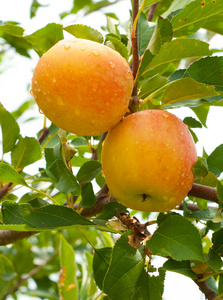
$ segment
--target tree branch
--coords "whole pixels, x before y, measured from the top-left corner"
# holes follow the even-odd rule
[[[198,286],[202,293],[203,292],[205,296],[205,299],[210,300],[214,300],[217,296],[217,294],[210,288],[206,282],[207,281],[199,282],[199,280],[194,280],[194,281]]]
[[[132,31],[132,55],[133,53],[132,66],[133,77],[135,80],[138,71],[139,65],[139,61],[138,42],[138,21],[136,25],[136,26]],[[135,81],[129,106],[130,111],[133,112],[137,111],[137,108],[139,104],[139,101],[137,92],[137,88],[138,84],[137,81]],[[132,20],[133,26],[139,10],[139,0],[134,0],[133,3]]]
[[[116,201],[114,197],[108,194],[109,191],[107,185],[105,184],[98,193],[96,197],[96,203],[92,207],[84,209],[81,214],[86,217],[91,217],[96,215],[102,211],[104,207],[107,203],[112,201]],[[193,184],[192,188],[188,194],[188,195],[208,200],[213,202],[218,203],[217,190],[214,188],[198,184]],[[38,232],[22,232],[7,230],[2,230],[0,233],[0,245],[5,245],[16,242],[16,241],[30,236]],[[188,204],[188,208],[192,211],[196,211],[200,209],[197,206],[192,204]],[[79,204],[75,204],[74,207],[75,211],[79,206]],[[180,209],[181,208],[183,204],[180,204]]]
[[[199,184],[194,183],[192,186],[192,189],[189,191],[188,196],[192,196],[200,198],[211,201],[217,203],[219,203],[219,198],[218,200],[217,192],[216,188],[211,187]]]
[[[151,22],[155,13],[156,8],[159,2],[158,0],[158,2],[150,6],[147,18],[148,21]]]

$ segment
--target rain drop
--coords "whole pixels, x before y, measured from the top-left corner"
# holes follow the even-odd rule
[[[62,106],[64,106],[65,105],[63,100],[62,97],[58,97],[57,99],[57,103]]]
[[[56,82],[56,78],[54,78],[52,80],[54,84]]]
[[[65,44],[64,49],[67,50],[70,48],[70,44],[66,43],[68,44]]]
[[[40,114],[44,114],[43,113],[39,107],[38,109]]]
[[[30,93],[33,97],[34,95],[33,90],[30,90]]]
[[[99,56],[99,52],[97,50],[93,50],[95,51],[92,51],[94,56]]]
[[[83,47],[80,49],[83,51],[86,49]]]
[[[163,115],[163,117],[168,118],[170,116],[168,114],[164,112]]]
[[[113,62],[109,62],[110,68],[113,69],[115,68],[115,64]]]

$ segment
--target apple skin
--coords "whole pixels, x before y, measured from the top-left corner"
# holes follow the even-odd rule
[[[67,131],[75,134],[88,136],[100,134],[107,131],[116,125],[125,114],[131,97],[133,85],[133,78],[131,70],[125,59],[119,53],[104,45],[92,41],[75,38],[61,40],[46,52],[39,60],[33,74],[31,92],[41,112],[51,121],[59,127]]]
[[[117,201],[129,208],[141,211],[154,212],[165,212],[175,208],[184,199],[191,188],[194,180],[192,168],[193,164],[197,161],[197,155],[194,141],[186,125],[176,116],[166,111],[158,110],[144,110],[130,115],[125,118],[109,131],[102,148],[102,169],[105,180],[111,192]]]

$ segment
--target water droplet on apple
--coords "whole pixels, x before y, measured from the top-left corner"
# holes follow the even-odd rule
[[[168,113],[164,112],[163,115],[163,117],[168,118],[169,117]]]
[[[182,137],[184,135],[183,131],[181,131],[179,132]]]
[[[163,200],[165,200],[165,201],[169,200],[169,196],[165,196],[167,195],[163,196]]]
[[[30,93],[33,97],[34,95],[33,90],[31,88]]]
[[[87,66],[87,63],[84,63],[84,66]]]
[[[109,62],[110,68],[113,69],[115,68],[115,64],[113,62]]]
[[[54,84],[56,82],[56,78],[54,78],[52,80]]]
[[[86,49],[83,47],[81,47],[81,50],[84,51]]]
[[[66,43],[64,47],[65,51],[66,50],[70,49],[70,44]],[[76,41],[75,40],[75,42],[76,42]]]
[[[99,56],[101,54],[96,50],[94,50],[92,51],[94,56]]]
[[[122,64],[126,67],[128,67],[128,64],[126,62],[122,62]]]
[[[43,113],[39,107],[38,109],[40,114],[44,114]]]

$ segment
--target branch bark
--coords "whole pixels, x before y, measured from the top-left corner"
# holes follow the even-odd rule
[[[156,8],[159,2],[158,0],[158,2],[150,6],[147,18],[147,20],[151,22],[155,13]]]
[[[139,65],[139,61],[138,42],[138,21],[134,30],[134,28],[133,27],[132,34],[132,55],[133,53],[132,66],[133,77],[135,80],[138,71]],[[138,87],[137,81],[135,81],[129,106],[130,111],[133,112],[137,111],[139,103],[139,101],[137,91],[137,85]],[[133,25],[139,10],[139,0],[134,0],[133,2],[132,21]]]
[[[194,183],[192,186],[192,189],[189,191],[188,196],[192,196],[200,198],[211,201],[212,202],[219,203],[219,198],[218,200],[217,192],[216,188],[211,187]]]
[[[205,299],[207,300],[214,300],[218,295],[210,288],[206,282],[207,281],[199,282],[198,280],[194,280],[194,281],[198,286],[202,293],[203,292],[205,296]]]

